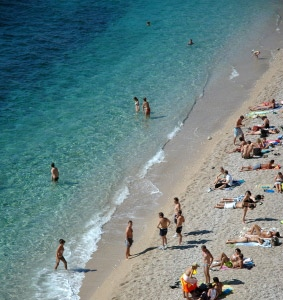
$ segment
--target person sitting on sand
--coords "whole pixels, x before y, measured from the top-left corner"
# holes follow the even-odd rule
[[[183,297],[187,299],[192,299],[189,297],[189,293],[197,288],[197,279],[194,277],[192,276],[195,275],[197,272],[197,268],[200,266],[196,263],[194,263],[190,266],[192,267],[188,267],[180,279],[182,287],[183,293]]]
[[[247,159],[251,158],[252,156],[253,151],[254,147],[254,145],[255,144],[251,143],[251,141],[247,141],[247,143],[243,146],[241,151],[242,155],[242,158]]]
[[[216,184],[215,185],[215,189],[223,189],[231,187],[233,183],[233,179],[231,175],[229,174],[228,170],[225,170],[224,173],[225,176],[225,180]]]
[[[219,271],[222,267],[224,265],[229,268],[233,268],[234,264],[236,266],[239,259],[239,255],[242,254],[240,249],[236,247],[235,252],[229,259],[228,256],[223,252],[222,252],[219,259],[216,260],[220,262],[215,264],[214,265],[213,263],[212,268],[219,266]]]
[[[268,169],[273,169],[277,166],[274,165],[274,160],[270,160],[269,163],[263,164],[259,164],[261,163],[256,164],[253,166],[242,166],[240,172],[245,171],[261,170]]]
[[[248,234],[244,236],[250,235],[255,236],[256,236],[260,238],[264,238],[281,237],[279,232],[274,230],[263,230],[259,225],[255,224],[245,233]]]
[[[217,296],[216,299],[222,294],[223,284],[224,283],[220,282],[218,277],[213,277],[213,281],[212,285],[216,288],[217,292]]]
[[[264,102],[261,104],[251,107],[248,108],[252,111],[263,110],[274,109],[276,106],[275,99],[273,99],[270,101]]]
[[[220,172],[216,177],[214,183],[215,186],[217,183],[223,183],[225,180],[225,169],[222,167],[220,167]]]
[[[237,152],[241,152],[244,145],[246,145],[246,142],[243,137],[239,137],[240,144],[238,145],[240,146],[238,146],[232,150],[228,151],[225,152],[228,153],[230,154],[231,153]]]
[[[283,177],[282,172],[277,172],[279,173],[275,176],[274,180],[275,182],[274,184],[276,188],[276,190],[278,193],[282,193],[282,191]]]
[[[255,237],[243,237],[236,239],[231,239],[226,241],[226,244],[245,243],[254,242],[258,243],[262,245],[264,242],[264,240],[258,237],[254,236]]]

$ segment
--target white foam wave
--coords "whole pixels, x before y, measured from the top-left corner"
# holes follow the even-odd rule
[[[116,205],[119,205],[124,202],[124,200],[128,197],[130,193],[129,194],[129,190],[127,186],[126,186],[122,188],[118,191],[116,193],[114,197],[114,201]]]
[[[36,295],[36,299],[57,300],[62,299],[62,295],[64,295],[64,299],[69,300],[79,300],[80,298],[78,295],[84,277],[86,272],[93,271],[85,268],[86,263],[91,259],[91,254],[97,250],[97,244],[101,237],[102,231],[102,226],[109,221],[115,210],[115,208],[111,208],[105,217],[103,211],[103,219],[97,214],[85,224],[86,233],[79,238],[77,236],[67,242],[65,249],[64,255],[68,263],[68,271],[64,271],[62,264],[62,262],[57,271],[55,271],[51,268],[46,268],[38,271],[35,286],[37,290]],[[47,262],[47,264],[53,266],[53,262]]]
[[[233,67],[232,66],[232,71],[229,77],[230,81],[231,80],[234,78],[239,76],[239,74],[235,68]]]
[[[163,162],[165,158],[165,154],[163,150],[162,149],[158,151],[155,156],[146,163],[139,175],[140,178],[144,178],[150,168],[155,164],[161,163]]]
[[[167,138],[170,140],[172,140],[177,134],[181,129],[181,128],[183,125],[183,123],[180,123],[178,127],[177,125],[172,132],[167,135]]]

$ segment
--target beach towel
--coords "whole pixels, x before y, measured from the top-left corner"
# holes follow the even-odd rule
[[[256,111],[252,111],[246,114],[246,118],[256,118],[258,116],[263,116],[269,113],[273,113],[274,111],[274,109],[270,109],[268,110],[262,110]]]
[[[263,244],[260,244],[256,242],[241,243],[237,243],[234,245],[239,246],[258,246],[267,248],[271,248],[271,244],[270,240],[265,239]]]
[[[233,293],[233,287],[229,285],[224,284],[223,286],[221,295],[217,298],[220,299],[226,298],[226,296],[232,293]]]
[[[224,189],[224,190],[228,190],[226,191],[234,189],[235,187],[239,186],[245,182],[245,180],[233,180],[232,182],[232,186]]]

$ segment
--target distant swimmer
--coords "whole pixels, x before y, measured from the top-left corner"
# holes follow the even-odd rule
[[[194,44],[191,38],[188,43],[188,45],[193,45]]]
[[[132,227],[133,223],[130,219],[128,222],[128,225],[126,229],[126,241],[125,239],[126,247],[126,259],[129,259],[129,256],[131,256],[130,251],[130,249],[133,243],[133,229]]]
[[[140,111],[140,107],[138,98],[136,97],[133,98],[135,102],[135,109],[137,113]]]
[[[59,240],[59,245],[56,251],[56,264],[54,269],[56,270],[58,267],[61,260],[64,264],[66,271],[67,269],[67,262],[64,257],[63,255],[64,249],[64,247],[65,241],[62,239]]]
[[[147,21],[146,24],[147,26],[151,26],[151,22],[149,21]]]
[[[143,105],[143,111],[146,117],[149,118],[150,116],[150,107],[148,102],[146,97],[145,99],[144,97],[143,102],[144,100]]]
[[[252,50],[253,55],[257,58],[259,57],[260,53],[260,51],[258,50]]]
[[[51,180],[55,182],[57,182],[59,179],[59,172],[57,166],[56,168],[54,163],[51,163]]]

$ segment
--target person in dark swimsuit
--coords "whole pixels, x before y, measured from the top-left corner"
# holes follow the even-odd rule
[[[163,249],[167,249],[167,239],[166,235],[167,235],[168,228],[171,222],[170,221],[168,218],[164,217],[164,215],[161,211],[159,214],[159,222],[157,226],[158,229],[159,227],[159,234],[161,237],[162,242],[162,246],[160,246],[160,249],[165,250]]]
[[[126,237],[125,241],[126,247],[126,259],[129,259],[130,253],[130,249],[133,243],[133,229],[132,227],[133,223],[130,219],[128,222],[128,225],[126,229]]]

